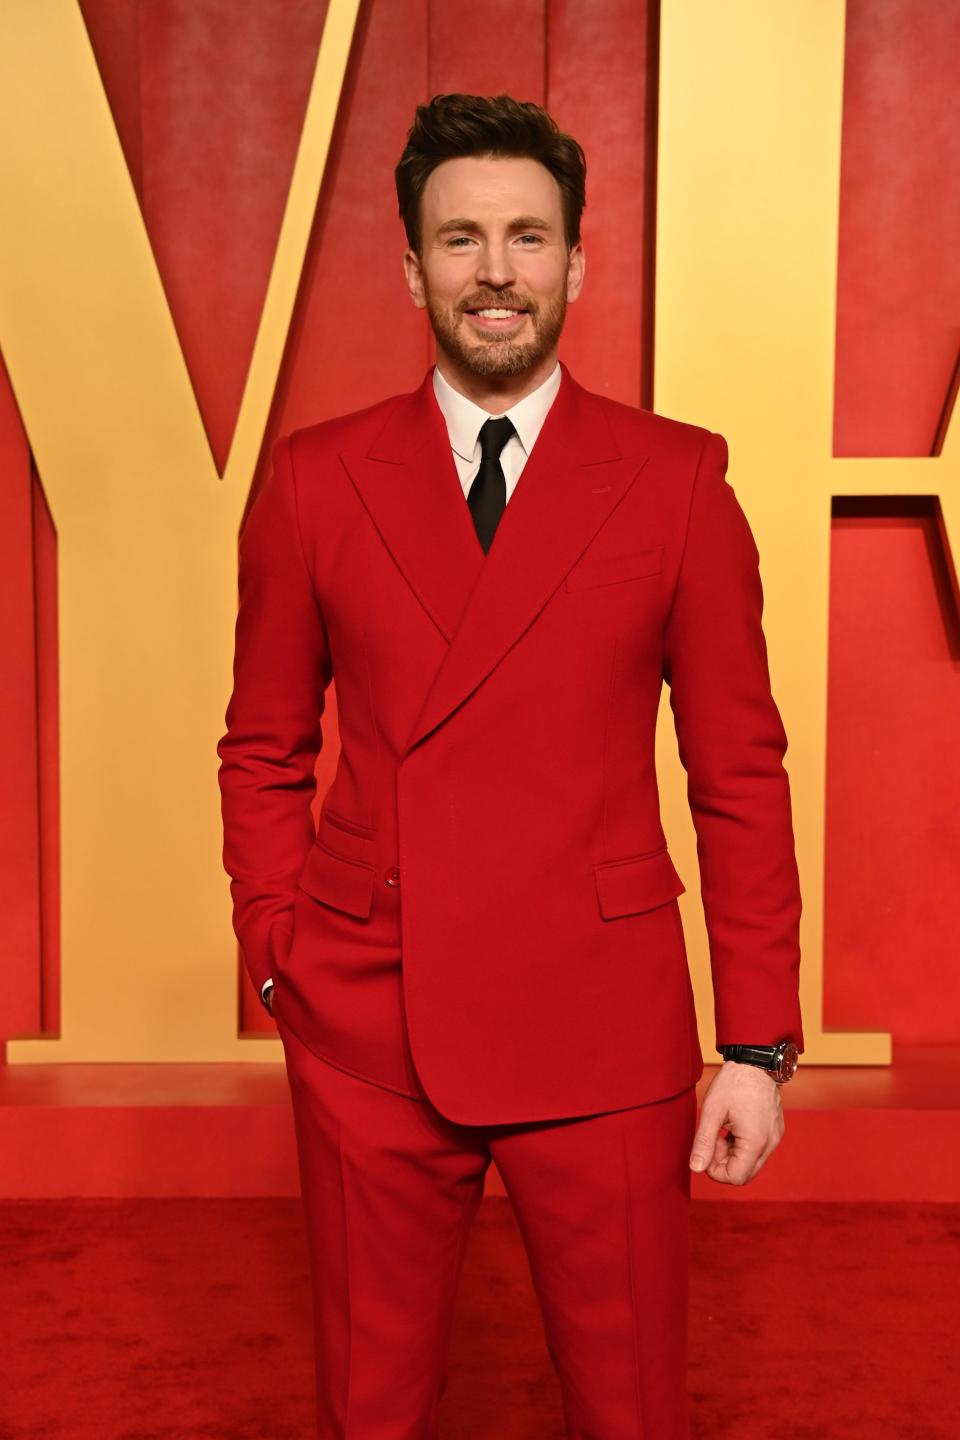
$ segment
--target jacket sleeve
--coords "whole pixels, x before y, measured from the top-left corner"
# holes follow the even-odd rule
[[[301,542],[290,438],[282,436],[273,447],[269,474],[250,509],[239,539],[239,608],[236,622],[232,693],[225,713],[226,731],[217,744],[224,839],[222,863],[231,880],[234,926],[251,980],[258,994],[288,952],[293,939],[293,908],[299,876],[316,834],[310,804],[316,789],[315,765],[322,743],[321,718],[332,673],[327,638]]]
[[[729,451],[723,435],[709,433],[700,456],[692,490],[684,548],[664,641],[664,669],[696,834],[702,898],[708,934],[716,1023],[716,1044],[770,1044],[788,1038],[804,1049],[798,989],[801,897],[795,851],[789,782],[783,763],[788,741],[771,691],[766,645],[761,623],[763,601],[758,552],[747,520],[725,475]]]

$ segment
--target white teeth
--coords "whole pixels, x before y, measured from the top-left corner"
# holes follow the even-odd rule
[[[475,312],[485,318],[509,318],[521,312],[515,310],[501,309],[485,309]]]

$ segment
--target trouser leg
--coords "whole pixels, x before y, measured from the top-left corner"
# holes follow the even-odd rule
[[[470,1133],[448,1122],[430,1106],[346,1074],[314,1055],[287,1026],[280,1024],[292,1097],[313,1288],[318,1440],[436,1440],[438,1406],[446,1384],[448,1338],[467,1236],[481,1199],[489,1154],[482,1132]]]
[[[548,1348],[559,1377],[569,1440],[689,1440],[686,1382],[689,1212],[690,1180],[688,1160],[696,1123],[696,1090],[692,1087],[676,1097],[631,1109],[490,1134],[491,1151],[517,1215],[543,1317]]]

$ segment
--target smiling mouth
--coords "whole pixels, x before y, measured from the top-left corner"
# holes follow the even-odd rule
[[[474,314],[479,314],[491,318],[501,318],[517,314],[527,313],[525,309],[521,309],[517,307],[473,307],[469,308],[467,313]]]
[[[518,309],[511,307],[476,307],[469,309],[465,312],[474,323],[485,329],[491,330],[512,328],[520,324],[528,312],[524,309]]]

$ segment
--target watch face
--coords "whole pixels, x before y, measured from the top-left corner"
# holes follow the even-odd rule
[[[784,1049],[778,1071],[783,1082],[788,1081],[794,1074],[798,1066],[799,1052],[795,1042],[789,1042]]]

